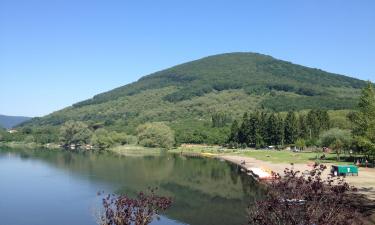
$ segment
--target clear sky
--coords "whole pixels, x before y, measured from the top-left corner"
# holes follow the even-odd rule
[[[190,0],[186,1],[172,0],[86,0],[0,0],[0,114],[14,115],[41,116],[91,97],[96,94],[135,81],[142,76],[187,61],[218,53],[244,51],[258,52],[296,63],[362,79],[375,81],[375,1],[371,0],[272,0]]]

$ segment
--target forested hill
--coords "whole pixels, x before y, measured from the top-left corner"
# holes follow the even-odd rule
[[[233,89],[243,89],[249,94],[264,94],[272,91],[281,91],[296,94],[302,96],[309,96],[321,100],[321,96],[328,97],[345,97],[340,94],[340,89],[346,91],[352,89],[357,89],[363,87],[364,83],[363,81],[345,76],[329,73],[318,69],[314,69],[294,64],[261,54],[251,53],[230,53],[212,56],[180,65],[146,76],[135,82],[102,94],[97,95],[92,99],[81,102],[74,105],[76,107],[93,104],[96,104],[139,93],[145,90],[157,89],[165,87],[176,87],[177,89],[163,98],[165,101],[175,102],[186,100],[212,92]],[[329,108],[342,107],[351,107],[351,105],[343,104],[341,106],[331,105],[332,102],[321,102],[325,107]]]
[[[230,53],[207,57],[180,65],[143,77],[136,82],[123,86],[102,94],[97,95],[93,98],[79,103],[41,118],[36,118],[25,124],[36,126],[58,126],[68,120],[84,121],[90,125],[97,124],[111,130],[124,130],[131,133],[140,124],[151,121],[165,121],[176,131],[192,128],[196,130],[205,127],[215,113],[225,113],[231,118],[241,118],[244,112],[254,109],[263,109],[277,112],[281,111],[311,109],[317,108],[324,109],[350,109],[354,107],[361,88],[365,85],[364,81],[348,77],[298,65],[261,54],[251,53]]]

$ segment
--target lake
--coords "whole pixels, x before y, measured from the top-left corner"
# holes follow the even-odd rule
[[[185,157],[171,154],[164,154],[160,156],[150,156],[128,157],[107,153],[79,153],[43,150],[19,150],[4,148],[0,150],[0,225],[95,225],[95,215],[100,204],[100,197],[96,195],[100,190],[109,193],[121,193],[133,196],[149,187],[158,187],[158,194],[173,197],[173,206],[162,216],[160,221],[153,222],[154,225],[175,225],[179,224],[202,225],[241,225],[246,223],[246,207],[262,193],[262,188],[250,177],[239,172],[237,166],[214,159]]]

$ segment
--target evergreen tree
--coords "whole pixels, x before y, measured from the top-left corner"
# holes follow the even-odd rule
[[[370,154],[375,155],[375,91],[372,83],[368,82],[367,86],[363,89],[358,106],[358,111],[355,112],[349,115],[349,118],[353,125],[353,133],[356,144],[359,149]]]
[[[309,137],[309,132],[307,124],[307,120],[306,116],[301,114],[299,117],[298,122],[299,134],[299,138],[306,139]]]
[[[249,127],[249,132],[247,136],[247,142],[246,142],[248,146],[256,147],[260,147],[260,144],[261,146],[263,142],[263,138],[261,134],[261,127],[260,118],[260,114],[258,111],[251,113],[249,120],[249,124],[248,129]]]
[[[243,120],[238,133],[238,137],[239,143],[247,143],[247,141],[249,133],[249,117],[247,113],[244,113],[243,118]]]
[[[269,145],[275,145],[279,144],[278,130],[278,123],[277,118],[273,112],[269,117],[268,119],[266,129],[267,127],[267,138],[266,138],[268,146]]]
[[[277,139],[276,144],[281,145],[285,144],[284,143],[284,120],[281,115],[278,115],[277,118],[277,122],[276,135]]]
[[[310,139],[319,137],[320,129],[320,124],[319,120],[317,116],[316,110],[310,110],[307,116],[307,124],[308,128],[309,136]]]
[[[229,142],[239,143],[239,130],[240,130],[237,120],[233,120],[235,121],[232,123],[230,136],[229,138]]]
[[[290,111],[287,115],[286,119],[285,120],[285,134],[284,132],[285,138],[285,143],[288,144],[294,144],[298,137],[298,123],[297,118],[294,112]]]
[[[266,144],[266,140],[269,134],[268,135],[267,126],[268,114],[265,112],[260,112],[259,118],[258,133],[258,139],[257,144],[258,142],[258,147],[264,147]]]

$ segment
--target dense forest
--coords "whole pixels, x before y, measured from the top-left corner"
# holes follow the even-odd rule
[[[243,147],[263,148],[267,146],[281,146],[298,144],[301,149],[307,145],[316,145],[320,134],[325,131],[330,129],[331,123],[329,115],[327,111],[319,110],[310,110],[307,115],[301,114],[299,116],[294,112],[290,110],[285,117],[274,113],[268,114],[268,113],[256,111],[249,114],[245,112],[241,125],[236,121],[233,122],[230,135],[228,141],[231,146],[238,144]],[[305,143],[307,139],[310,143]]]
[[[169,129],[175,138],[173,144],[190,143],[224,144],[230,134],[233,121],[242,122],[252,118],[244,118],[244,113],[248,113],[249,117],[254,116],[254,112],[266,118],[264,122],[271,123],[269,118],[278,122],[280,118],[287,119],[287,112],[293,111],[298,121],[305,120],[311,110],[321,110],[330,116],[330,122],[335,127],[346,129],[350,126],[346,115],[355,108],[362,88],[367,84],[363,81],[348,77],[298,65],[261,54],[251,53],[232,53],[212,56],[183,64],[146,76],[135,82],[99,95],[41,118],[35,118],[22,124],[16,128],[21,131],[11,137],[15,140],[25,138],[29,141],[44,143],[59,142],[62,128],[71,122],[78,123],[78,127],[86,127],[91,136],[101,137],[114,136],[116,140],[120,139],[122,143],[134,141],[134,137],[139,136],[139,127],[151,122],[154,127],[162,126],[162,130]],[[241,144],[254,145],[254,143],[240,141]],[[269,144],[269,140],[263,138],[262,143]],[[10,135],[3,134],[3,139]],[[152,147],[155,143],[149,143]]]

